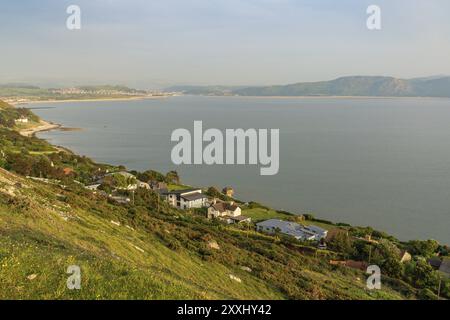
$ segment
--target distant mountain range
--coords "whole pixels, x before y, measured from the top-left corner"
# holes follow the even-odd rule
[[[387,97],[450,97],[450,76],[436,76],[423,78],[407,79],[401,79],[392,77],[374,76],[348,76],[329,81],[308,82],[285,85],[245,87],[209,86],[176,86],[165,89],[168,91],[174,91],[197,95],[218,95],[222,96],[226,95],[247,96],[364,96]]]

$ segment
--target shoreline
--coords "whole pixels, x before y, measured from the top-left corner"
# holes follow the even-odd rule
[[[59,129],[61,129],[63,125],[50,122],[43,120],[41,120],[39,125],[35,127],[19,130],[19,132],[21,135],[26,137],[30,137],[34,135],[39,132],[44,132]]]
[[[130,101],[143,100],[164,99],[172,96],[146,96],[144,97],[134,97],[112,98],[102,98],[74,99],[51,100],[34,100],[15,102],[8,102],[12,105],[17,106],[21,106],[30,104],[42,104],[51,103],[49,104],[58,103],[81,102],[93,102],[100,101],[98,102],[119,101]]]
[[[403,96],[405,97],[400,96],[396,97],[397,96],[255,96],[247,95],[249,96],[243,95],[208,95],[184,94],[184,96],[190,96],[213,97],[238,98],[263,99],[357,99],[355,100],[362,99],[373,99],[377,100],[388,99],[419,99],[423,100],[436,99],[443,100],[450,99],[450,97],[411,97]]]

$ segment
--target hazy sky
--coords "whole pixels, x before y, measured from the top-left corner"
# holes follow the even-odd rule
[[[0,0],[0,83],[11,82],[37,83],[42,85],[112,83],[125,84],[143,88],[176,84],[226,84],[230,85],[277,84],[330,79],[345,75],[390,75],[404,78],[440,74],[450,74],[450,0],[188,0],[22,0],[18,1]],[[369,31],[366,27],[366,10],[369,4],[378,4],[382,10],[382,31]],[[82,12],[82,30],[71,31],[66,28],[66,8],[72,4],[80,5]]]

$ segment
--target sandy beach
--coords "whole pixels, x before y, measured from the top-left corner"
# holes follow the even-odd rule
[[[39,125],[35,127],[31,128],[24,129],[19,131],[21,135],[28,137],[32,136],[33,135],[38,132],[49,131],[49,130],[60,129],[62,126],[59,124],[57,124],[41,120]]]

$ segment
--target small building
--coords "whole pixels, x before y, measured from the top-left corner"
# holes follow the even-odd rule
[[[428,264],[435,270],[439,270],[440,267],[442,263],[442,261],[439,257],[435,256],[437,257],[433,257],[427,260]]]
[[[403,263],[410,262],[412,258],[411,254],[407,251],[406,250],[402,250],[400,253],[400,263]]]
[[[71,175],[74,171],[72,168],[68,167],[64,168],[63,167],[63,172],[65,176]]]
[[[29,119],[25,117],[21,117],[21,118],[15,120],[15,123],[18,124],[25,124],[29,122]]]
[[[179,190],[169,191],[163,194],[168,202],[171,206],[181,209],[200,208],[207,206],[208,200],[207,196],[203,194],[201,189],[187,189],[183,190]]]
[[[229,224],[238,223],[251,223],[251,218],[241,215],[241,208],[232,202],[227,203],[225,202],[219,202],[215,199],[211,205],[208,209],[208,219],[214,218],[219,219],[228,223]]]
[[[100,184],[91,184],[93,185],[88,185],[84,187],[89,190],[94,191],[98,190],[98,189],[100,186]]]
[[[139,188],[150,190],[151,188],[149,184],[144,182],[138,181],[137,182],[138,189]]]
[[[166,194],[168,191],[168,187],[166,183],[164,182],[155,181],[151,181],[150,183],[149,181],[150,188],[151,190],[160,194]]]
[[[223,187],[222,193],[228,197],[232,198],[233,196],[234,198],[234,193],[235,193],[233,188],[229,186],[224,188]]]
[[[212,205],[208,208],[208,218],[215,218],[227,216],[234,217],[240,216],[241,214],[241,208],[232,202],[228,203],[224,202],[216,202],[216,200],[214,200]]]

